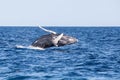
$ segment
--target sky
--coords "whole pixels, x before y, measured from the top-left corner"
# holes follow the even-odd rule
[[[120,0],[0,0],[0,26],[33,26],[37,25],[46,26],[120,26]]]

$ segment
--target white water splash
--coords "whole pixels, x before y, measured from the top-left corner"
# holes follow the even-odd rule
[[[42,50],[46,50],[43,48],[31,46],[28,46],[16,45],[16,49],[17,48],[29,49]]]

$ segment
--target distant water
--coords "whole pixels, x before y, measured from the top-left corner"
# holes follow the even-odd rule
[[[120,80],[120,27],[113,27],[105,28],[107,27],[98,28],[88,27],[90,28],[74,27],[66,27],[68,28],[62,27],[50,27],[46,28],[49,29],[53,30],[57,32],[66,34],[70,36],[76,37],[79,41],[80,42],[70,45],[68,45],[60,47],[54,47],[48,48],[45,50],[37,50],[25,48],[16,48],[16,45],[27,46],[28,46],[35,40],[42,35],[47,33],[43,31],[36,27],[28,27],[30,28],[24,27],[0,27],[0,80]]]

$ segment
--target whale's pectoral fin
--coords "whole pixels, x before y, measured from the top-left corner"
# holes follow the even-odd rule
[[[59,35],[52,41],[54,45],[55,46],[59,46],[57,45],[59,40],[63,37],[63,33]]]
[[[40,26],[38,27],[45,31],[51,33],[56,34],[56,32],[51,30],[46,29]]]

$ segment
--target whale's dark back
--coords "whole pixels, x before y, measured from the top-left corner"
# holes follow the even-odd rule
[[[44,35],[39,38],[32,43],[32,46],[44,48],[46,48],[54,46],[53,41],[51,41],[59,35],[61,34],[46,34],[48,35]],[[69,36],[63,35],[63,37],[59,40],[57,45],[59,46],[63,46],[69,44],[71,44],[77,42],[77,39]]]
[[[47,34],[49,35],[44,35],[39,38],[32,43],[32,46],[45,48],[49,47],[54,46],[51,41],[52,39],[52,35],[54,34]]]

